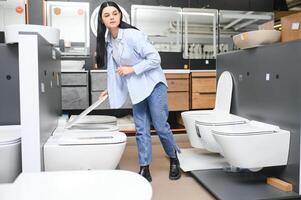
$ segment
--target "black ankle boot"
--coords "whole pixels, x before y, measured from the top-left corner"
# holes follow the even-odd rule
[[[149,169],[149,165],[145,166],[140,166],[140,169],[139,174],[145,178],[150,182],[152,181],[152,179]]]
[[[170,158],[170,166],[169,179],[172,180],[178,180],[181,176],[181,172],[179,160],[178,161],[177,154],[175,158]]]

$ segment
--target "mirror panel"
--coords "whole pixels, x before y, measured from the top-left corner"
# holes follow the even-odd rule
[[[182,42],[182,27],[181,12],[181,8],[175,7],[153,6],[135,5],[131,5],[131,15],[132,25],[136,27],[147,34],[151,42],[159,52],[181,52]]]
[[[216,52],[217,36],[216,32],[217,22],[217,10],[213,9],[207,9],[187,8],[183,8],[182,13],[183,17],[184,35],[184,48],[183,57],[186,59],[216,59]]]
[[[25,24],[25,0],[10,0],[8,1],[0,1],[0,31],[4,31],[4,27],[7,25],[18,24]]]
[[[62,55],[88,55],[89,53],[90,42],[89,21],[89,3],[77,2],[65,2],[47,1],[47,25],[53,27],[60,29],[60,39],[64,41],[62,51]]]

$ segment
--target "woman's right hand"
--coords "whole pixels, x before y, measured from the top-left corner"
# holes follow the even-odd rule
[[[108,91],[106,90],[102,91],[100,94],[99,99],[105,96],[106,95],[108,95]]]

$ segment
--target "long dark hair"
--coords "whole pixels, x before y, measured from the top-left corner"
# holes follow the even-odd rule
[[[121,15],[119,27],[120,28],[124,29],[131,28],[139,30],[137,28],[123,21],[122,20],[122,12],[118,5],[114,2],[110,1],[105,1],[107,2],[102,3],[99,10],[98,17],[97,37],[96,52],[96,59],[97,67],[100,68],[105,67],[107,62],[106,57],[107,53],[106,49],[105,38],[106,27],[102,22],[102,13],[104,8],[109,6],[113,6],[114,7],[120,12]]]

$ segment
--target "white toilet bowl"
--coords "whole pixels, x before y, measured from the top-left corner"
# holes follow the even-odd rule
[[[79,170],[102,169],[116,169],[126,146],[126,136],[123,132],[119,132],[117,126],[111,124],[117,124],[117,117],[107,116],[86,115],[107,99],[107,96],[104,96],[85,110],[78,116],[74,116],[69,119],[65,116],[62,116],[58,121],[58,128],[54,131],[53,136],[50,137],[44,146],[44,163],[45,171],[66,170]]]
[[[102,169],[115,169],[118,165],[125,148],[126,144],[126,136],[124,133],[116,131],[106,132],[95,130],[83,131],[69,130],[62,134],[57,134],[49,138],[47,142],[44,146],[44,159],[45,171],[68,170],[79,170]]]
[[[231,100],[232,96],[232,91],[233,85],[232,78],[230,72],[226,71],[221,74],[221,75],[218,81],[217,88],[215,106],[216,107],[212,110],[202,110],[190,111],[182,112],[181,114],[188,137],[192,147],[197,148],[204,148],[202,143],[197,135],[197,133],[195,127],[195,121],[198,116],[209,115],[216,112],[221,113],[230,113]]]
[[[53,172],[29,173],[22,173],[13,184],[8,184],[0,185],[0,199],[3,200],[69,200],[117,200],[123,199],[140,200],[152,200],[152,188],[150,183],[140,175],[129,171],[119,170],[94,170],[92,171],[75,171]]]
[[[264,167],[279,166],[287,164],[288,158],[290,138],[290,131],[282,130],[277,126],[272,125],[255,121],[251,121],[248,123],[244,124],[227,126],[223,127],[217,127],[213,128],[212,132],[214,137],[221,148],[227,161],[228,161],[230,165],[241,168],[247,168],[252,170],[257,171]]]
[[[215,112],[209,115],[205,115],[199,116],[195,118],[195,128],[199,139],[202,143],[205,149],[211,152],[219,153],[223,155],[223,153],[220,147],[213,136],[211,130],[216,127],[225,127],[230,125],[241,124],[247,123],[248,120],[244,118],[235,115]]]
[[[10,183],[14,181],[16,177],[20,174],[22,166],[21,165],[21,133],[20,126],[18,125],[13,125],[9,126],[0,126],[0,183]]]

